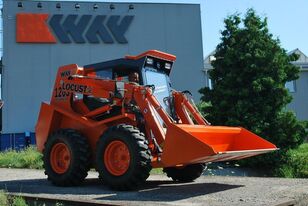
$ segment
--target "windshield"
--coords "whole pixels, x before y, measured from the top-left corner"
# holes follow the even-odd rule
[[[169,78],[166,74],[155,71],[148,69],[145,70],[145,74],[146,84],[149,85],[153,85],[155,86],[154,95],[159,102],[162,107],[164,108],[167,113],[169,113],[169,106],[164,102],[164,98],[170,96]]]

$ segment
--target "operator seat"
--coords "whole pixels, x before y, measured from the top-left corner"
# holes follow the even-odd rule
[[[84,95],[83,100],[84,103],[90,111],[92,111],[106,105],[111,104],[111,103],[108,99],[104,98],[99,98],[92,96],[88,95]]]

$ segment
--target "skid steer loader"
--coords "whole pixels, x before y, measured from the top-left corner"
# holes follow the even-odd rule
[[[236,160],[276,150],[276,146],[243,128],[237,127],[212,126],[202,117],[186,92],[177,91],[172,89],[169,77],[176,56],[155,50],[151,50],[136,56],[128,56],[124,58],[80,67],[75,64],[62,66],[58,70],[50,103],[42,103],[36,127],[36,138],[38,148],[43,154],[45,173],[53,184],[61,186],[78,185],[84,180],[90,168],[96,168],[103,183],[116,190],[129,190],[134,189],[143,184],[148,177],[152,168],[163,168],[164,172],[175,181],[193,181],[201,175],[205,168],[205,163],[230,160]]]

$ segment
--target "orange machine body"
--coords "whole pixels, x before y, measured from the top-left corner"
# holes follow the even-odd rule
[[[172,99],[167,106],[174,112],[167,112],[155,94],[154,88],[150,85],[145,85],[145,80],[139,84],[126,81],[119,74],[127,73],[130,69],[122,69],[129,64],[133,70],[139,71],[139,76],[143,75],[141,71],[136,69],[136,62],[144,68],[146,63],[158,62],[160,67],[164,64],[164,68],[150,71],[158,71],[168,77],[172,64],[175,60],[175,56],[154,50],[135,56],[128,56],[124,59],[116,61],[79,67],[75,64],[60,67],[57,74],[50,104],[46,103],[42,104],[36,128],[37,145],[39,150],[43,151],[45,143],[52,132],[62,128],[70,128],[80,131],[87,139],[90,145],[93,159],[92,166],[96,166],[94,160],[97,142],[102,135],[109,127],[123,123],[135,126],[144,132],[152,152],[152,167],[168,167],[210,162],[240,159],[276,150],[276,146],[243,128],[235,127],[212,126],[203,118],[194,105],[189,100],[185,93],[172,90],[169,99]],[[108,68],[113,69],[113,64],[116,72],[109,79],[98,75],[101,71],[108,71],[97,68]],[[91,108],[86,104],[90,97],[104,102],[97,107]]]

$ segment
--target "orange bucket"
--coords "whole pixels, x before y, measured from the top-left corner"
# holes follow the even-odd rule
[[[198,163],[214,162],[241,159],[277,150],[278,148],[273,144],[251,132],[243,128],[237,127],[214,126],[179,124],[172,124],[167,130],[166,137],[161,158],[162,164],[166,167],[178,165],[184,165]]]

